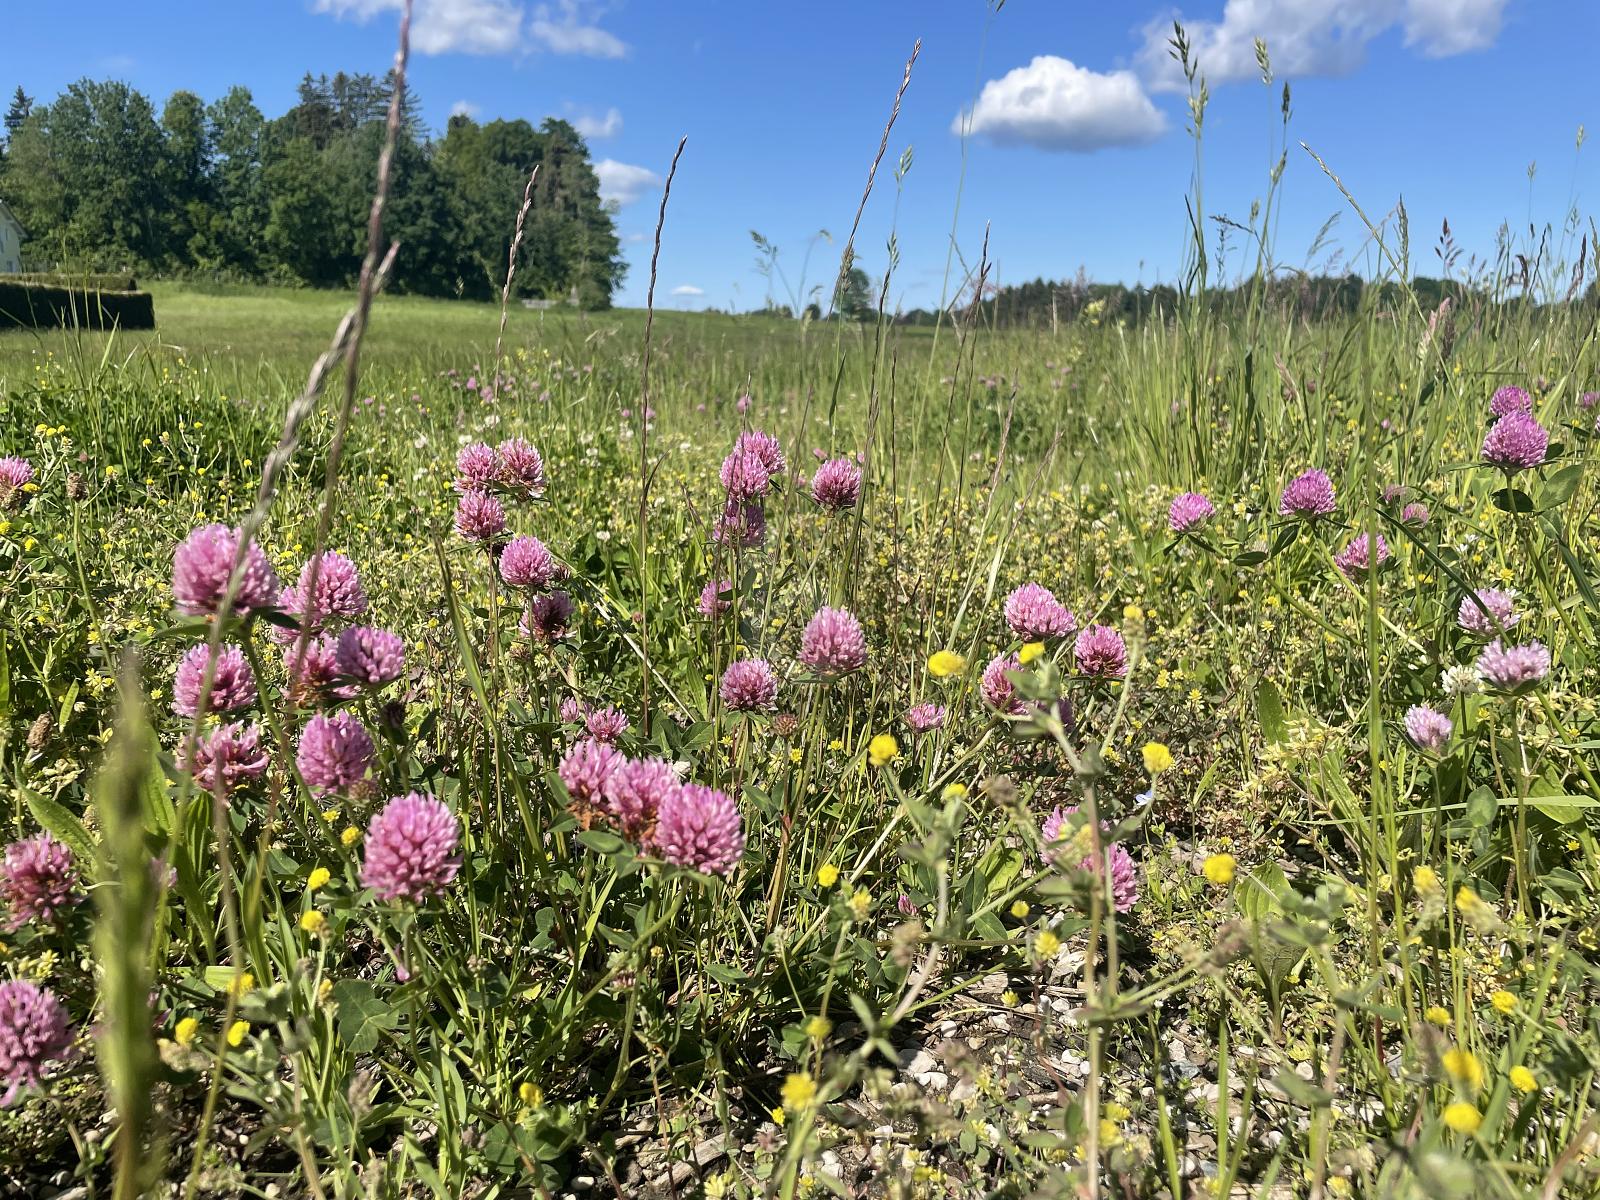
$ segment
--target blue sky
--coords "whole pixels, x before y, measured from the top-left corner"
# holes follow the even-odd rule
[[[1595,146],[1574,149],[1579,125],[1598,120],[1593,61],[1600,9],[1592,0],[1184,0],[1179,4],[1009,0],[997,14],[984,0],[815,0],[802,4],[690,0],[418,0],[412,85],[436,128],[459,106],[480,118],[565,116],[587,131],[633,265],[619,303],[642,305],[660,181],[679,136],[689,137],[668,215],[656,300],[675,307],[754,307],[766,297],[748,230],[768,235],[795,285],[808,237],[825,228],[835,237],[814,250],[808,282],[831,279],[907,56],[916,37],[924,44],[858,239],[858,261],[876,276],[887,267],[889,229],[897,228],[901,259],[890,294],[902,308],[939,302],[953,229],[959,259],[976,262],[986,224],[1000,282],[1086,273],[1097,280],[1171,280],[1182,264],[1193,156],[1183,92],[1175,90],[1164,45],[1173,15],[1182,15],[1211,86],[1204,169],[1206,210],[1245,219],[1275,157],[1281,78],[1291,79],[1294,110],[1276,248],[1280,261],[1299,266],[1323,221],[1340,212],[1331,242],[1359,268],[1365,240],[1358,221],[1297,142],[1308,142],[1375,216],[1405,197],[1418,270],[1427,273],[1442,218],[1467,250],[1490,253],[1500,224],[1560,223],[1572,205],[1586,212],[1596,187]],[[46,99],[79,75],[123,78],[159,100],[181,86],[211,99],[242,82],[271,116],[287,108],[303,71],[383,70],[392,55],[398,0],[233,0],[219,4],[81,0],[71,5],[25,4],[10,13],[0,81]],[[1265,36],[1280,82],[1261,86],[1251,45]],[[915,157],[898,195],[892,167],[909,145]],[[969,136],[959,136],[961,113],[972,112]]]

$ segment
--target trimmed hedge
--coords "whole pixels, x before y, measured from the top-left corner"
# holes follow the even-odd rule
[[[12,282],[50,285],[80,290],[121,292],[139,290],[133,274],[123,273],[29,272],[0,275],[0,282]]]
[[[153,302],[149,293],[127,290],[97,290],[54,284],[15,281],[16,277],[0,277],[0,327],[28,327],[65,326],[95,329],[153,329],[155,325]]]

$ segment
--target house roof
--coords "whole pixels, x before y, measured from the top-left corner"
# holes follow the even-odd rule
[[[6,204],[3,199],[0,199],[0,213],[9,218],[19,231],[22,237],[27,238],[27,231],[15,214]]]

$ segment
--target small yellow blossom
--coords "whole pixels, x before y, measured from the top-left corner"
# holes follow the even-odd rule
[[[1442,1006],[1434,1005],[1426,1009],[1424,1013],[1425,1019],[1436,1026],[1447,1027],[1451,1024],[1452,1018],[1450,1012]]]
[[[347,847],[353,846],[361,837],[361,832],[356,826],[348,826],[341,832],[340,839],[342,844]]]
[[[931,655],[927,661],[929,672],[939,678],[945,678],[959,674],[965,669],[966,661],[962,655],[943,648]]]
[[[854,918],[858,921],[865,921],[871,912],[871,899],[870,892],[864,888],[858,888],[849,899],[848,903]]]
[[[1482,1124],[1482,1115],[1476,1107],[1470,1103],[1457,1101],[1447,1105],[1443,1111],[1442,1116],[1445,1123],[1450,1129],[1463,1134],[1475,1134]]]
[[[191,1016],[180,1019],[174,1029],[174,1040],[181,1046],[187,1046],[191,1044],[198,1033],[199,1023],[197,1019]]]
[[[885,766],[899,755],[900,748],[896,739],[891,734],[881,733],[872,738],[869,744],[869,759],[873,766],[880,767]]]
[[[941,798],[946,801],[964,798],[968,793],[967,785],[957,782],[952,782],[944,787],[941,794]]]
[[[1149,742],[1144,745],[1142,749],[1144,763],[1146,771],[1153,776],[1171,769],[1174,764],[1174,759],[1170,750],[1164,743],[1156,742]]]
[[[327,868],[319,866],[313,869],[308,877],[306,890],[314,892],[327,885],[331,878],[331,873]]]
[[[831,1032],[833,1028],[833,1022],[824,1016],[818,1015],[807,1020],[805,1027],[805,1031],[808,1037],[817,1041],[825,1039]]]
[[[1019,899],[1012,904],[1010,911],[1012,916],[1019,920],[1026,918],[1031,910],[1029,905],[1026,901]]]
[[[518,1093],[519,1099],[527,1108],[536,1109],[542,1106],[544,1098],[541,1086],[531,1081],[525,1081],[519,1085]]]
[[[226,1037],[228,1045],[236,1047],[241,1045],[250,1028],[249,1023],[244,1020],[236,1020],[228,1029]]]
[[[1470,1051],[1459,1047],[1454,1047],[1444,1053],[1441,1060],[1443,1068],[1452,1079],[1475,1090],[1482,1087],[1484,1080],[1484,1070],[1477,1056]]]
[[[1203,874],[1208,881],[1217,886],[1226,886],[1232,882],[1235,877],[1237,869],[1237,861],[1233,855],[1226,853],[1216,853],[1207,857],[1202,866]]]
[[[1508,990],[1500,989],[1490,995],[1490,1003],[1497,1011],[1503,1014],[1512,1014],[1516,1007],[1516,996]]]
[[[320,936],[326,931],[327,919],[323,912],[313,909],[307,911],[300,917],[299,924],[302,931],[314,936]]]
[[[837,881],[839,877],[839,869],[831,863],[825,863],[817,871],[817,882],[820,887],[825,888],[832,887]]]
[[[234,975],[229,984],[229,992],[235,998],[241,997],[255,986],[255,980],[253,974],[248,971],[239,971]]]
[[[1509,1080],[1513,1087],[1520,1092],[1527,1094],[1538,1090],[1539,1084],[1533,1073],[1526,1066],[1518,1065],[1511,1069],[1508,1074]]]
[[[781,1091],[784,1110],[799,1111],[808,1107],[816,1097],[817,1085],[808,1072],[789,1073]]]
[[[1430,866],[1422,865],[1416,868],[1413,873],[1413,883],[1418,894],[1426,897],[1430,897],[1440,892],[1440,884],[1436,873]]]
[[[1054,957],[1059,951],[1061,947],[1060,938],[1052,931],[1047,929],[1040,932],[1035,939],[1035,949],[1041,958],[1049,959]]]
[[[781,1107],[774,1107],[769,1112],[769,1117],[777,1125],[782,1126],[785,1122],[785,1110]]]
[[[1022,646],[1018,654],[1018,659],[1021,664],[1026,665],[1031,663],[1042,656],[1046,652],[1044,643],[1036,641],[1031,641]]]
[[[1015,1008],[1020,1002],[1020,998],[1017,992],[1011,989],[1008,989],[1002,993],[1001,998],[1002,1004],[1009,1008]]]

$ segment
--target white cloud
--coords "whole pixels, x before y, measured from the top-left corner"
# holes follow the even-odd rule
[[[620,111],[615,107],[610,107],[602,117],[591,114],[580,114],[574,118],[573,124],[577,131],[587,139],[594,140],[613,138],[621,132],[623,121]]]
[[[595,163],[594,168],[599,180],[600,193],[603,200],[616,202],[617,206],[627,206],[638,200],[647,192],[662,184],[662,178],[655,172],[645,167],[624,163],[608,158]]]
[[[1433,58],[1485,48],[1497,38],[1507,0],[1295,0],[1227,0],[1220,20],[1189,20],[1179,15],[1202,73],[1214,85],[1258,77],[1254,42],[1259,37],[1266,42],[1274,72],[1279,77],[1336,76],[1352,73],[1365,62],[1369,42],[1400,24],[1406,44]],[[1147,24],[1138,60],[1153,89],[1183,91],[1185,84],[1179,66],[1170,54],[1171,18]]]
[[[673,296],[686,297],[697,297],[705,295],[704,290],[697,286],[684,284],[673,288],[671,293]]]
[[[985,84],[973,109],[956,117],[952,132],[968,131],[1004,145],[1028,144],[1044,149],[1086,152],[1110,146],[1145,143],[1161,135],[1166,123],[1132,71],[1094,72],[1060,57],[1044,55]]]
[[[479,105],[463,99],[455,102],[450,109],[450,116],[465,116],[474,119],[481,110]]]
[[[1499,35],[1507,0],[1408,0],[1404,24],[1405,43],[1409,46],[1418,46],[1427,57],[1444,57],[1484,49],[1492,45]]]
[[[557,0],[555,8],[545,3],[538,6],[528,27],[529,34],[537,44],[556,54],[604,58],[623,58],[628,52],[628,46],[614,35],[601,28],[583,11],[584,7],[578,0]]]
[[[415,0],[410,44],[419,54],[432,55],[454,52],[491,55],[512,53],[520,46],[523,8],[509,0]],[[316,11],[365,23],[377,16],[398,13],[403,7],[403,0],[315,0]]]

